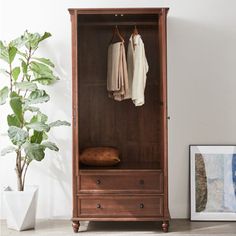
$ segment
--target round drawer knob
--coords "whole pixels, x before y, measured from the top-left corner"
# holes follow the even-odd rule
[[[144,204],[142,202],[140,205],[140,208],[144,208]]]
[[[101,184],[101,181],[98,179],[97,178],[96,182],[98,185]]]
[[[101,208],[101,205],[99,204],[98,203],[96,207],[99,209]]]
[[[144,180],[142,178],[139,182],[140,185],[144,185]]]

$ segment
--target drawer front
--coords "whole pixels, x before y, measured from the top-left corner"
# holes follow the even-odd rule
[[[163,196],[154,196],[150,197],[144,196],[137,197],[129,196],[130,197],[124,196],[125,197],[120,196],[112,197],[96,196],[91,199],[87,198],[83,198],[79,200],[80,202],[80,215],[86,217],[86,216],[95,217],[115,217],[119,216],[119,217],[123,216],[128,217],[151,217],[153,216],[158,217],[163,216]]]
[[[132,190],[141,190],[152,191],[152,190],[158,193],[164,192],[163,191],[163,179],[162,172],[155,172],[153,173],[146,173],[130,174],[102,175],[81,175],[80,178],[80,188],[78,188],[82,191],[106,191],[127,190],[125,191]]]

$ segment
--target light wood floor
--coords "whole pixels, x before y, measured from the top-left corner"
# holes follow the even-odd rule
[[[172,220],[170,223],[170,232],[166,234],[160,230],[160,223],[156,222],[89,222],[81,222],[80,234],[74,234],[72,230],[70,221],[62,220],[38,220],[37,222],[36,229],[22,232],[17,232],[12,230],[8,230],[5,221],[1,221],[0,228],[0,236],[28,236],[32,235],[41,236],[73,236],[78,235],[90,236],[95,235],[106,236],[108,235],[113,236],[124,236],[128,235],[141,236],[145,235],[149,236],[168,235],[189,235],[193,236],[194,235],[198,236],[202,235],[231,236],[236,236],[236,222],[191,222],[187,220]]]

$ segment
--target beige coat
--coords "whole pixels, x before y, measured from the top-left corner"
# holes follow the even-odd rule
[[[129,92],[128,76],[127,67],[127,66],[124,43],[122,42],[116,42],[118,43],[113,43],[109,45],[108,50],[108,54],[107,75],[107,88],[109,97],[113,98],[115,100],[120,101],[128,98]]]

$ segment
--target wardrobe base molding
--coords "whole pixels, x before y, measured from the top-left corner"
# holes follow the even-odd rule
[[[119,217],[105,217],[107,218],[101,217],[75,217],[71,219],[72,223],[74,221],[115,221],[119,222],[130,221],[144,221],[157,222],[155,221],[162,222],[169,222],[170,220],[170,218],[156,217],[123,217],[117,218]]]
[[[154,217],[150,218],[146,217],[140,218],[131,217],[127,218],[124,217],[120,218],[111,218],[113,217],[105,218],[95,218],[91,217],[87,218],[83,217],[75,217],[71,219],[72,221],[72,226],[74,233],[78,233],[79,231],[81,221],[105,222],[109,221],[110,222],[128,222],[126,221],[135,222],[146,222],[144,221],[153,222],[161,222],[161,227],[163,232],[167,233],[169,230],[169,224],[170,218],[157,218],[159,217],[153,218]]]

